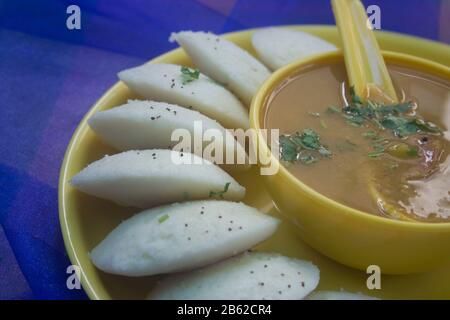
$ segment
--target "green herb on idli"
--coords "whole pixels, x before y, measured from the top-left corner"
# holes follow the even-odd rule
[[[168,219],[169,219],[169,215],[167,214],[165,214],[161,216],[158,218],[158,221],[160,224],[164,222]]]
[[[195,80],[199,79],[200,73],[198,69],[194,69],[183,66],[181,66],[181,74],[182,84],[185,85]]]
[[[212,191],[210,191],[209,196],[209,197],[213,197],[218,196],[221,198],[223,198],[224,194],[227,192],[230,185],[230,182],[227,182],[225,185],[223,190],[221,191],[216,191],[218,192]]]

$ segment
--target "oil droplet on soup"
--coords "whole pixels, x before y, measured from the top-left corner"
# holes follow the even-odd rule
[[[311,66],[286,80],[275,89],[266,103],[264,122],[265,129],[280,129],[280,135],[287,137],[286,153],[281,153],[290,161],[282,161],[283,165],[300,180],[317,191],[336,201],[359,210],[395,219],[431,222],[450,222],[450,81],[399,66],[388,65],[391,76],[403,99],[402,103],[382,109],[387,112],[380,123],[377,119],[361,121],[359,115],[343,112],[342,106],[353,105],[348,94],[347,79],[344,63],[321,66]],[[330,154],[319,152],[313,155],[305,143],[317,143],[312,149],[326,148]],[[292,141],[304,150],[295,155],[287,148]],[[280,145],[286,142],[280,139]],[[401,113],[397,110],[408,110]]]

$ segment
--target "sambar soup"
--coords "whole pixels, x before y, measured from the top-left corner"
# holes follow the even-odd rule
[[[272,92],[265,105],[264,127],[268,129],[280,129],[279,145],[281,162],[292,174],[305,184],[333,200],[356,209],[394,219],[410,221],[437,222],[450,222],[450,81],[396,65],[387,65],[401,100],[400,103],[385,105],[362,99],[349,87],[344,62],[336,62],[332,64],[309,66],[284,81]]]

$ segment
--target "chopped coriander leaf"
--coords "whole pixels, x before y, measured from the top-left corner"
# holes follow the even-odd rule
[[[362,122],[361,122],[356,119],[347,119],[347,123],[352,126],[356,127],[360,127],[362,126]]]
[[[279,139],[281,158],[285,161],[292,162],[296,160],[298,155],[297,148],[296,144],[293,142],[291,140],[288,136],[282,135]]]
[[[377,158],[383,155],[384,153],[384,151],[378,150],[376,151],[370,152],[369,151],[368,156],[372,158]]]
[[[327,126],[326,122],[322,119],[321,118],[320,123],[321,127],[326,129],[327,127]]]
[[[299,161],[304,164],[310,164],[315,162],[318,160],[318,156],[325,157],[332,157],[332,152],[327,147],[321,144],[319,135],[313,129],[306,129],[291,135],[282,135],[279,139],[281,159],[285,161],[292,162]]]
[[[426,122],[420,119],[414,118],[405,118],[400,116],[388,115],[381,122],[382,126],[387,129],[390,129],[396,136],[403,137],[421,132],[434,133],[439,133],[440,129],[436,125],[429,122]]]
[[[228,190],[231,183],[229,182],[227,182],[224,187],[224,190],[220,191],[210,191],[209,196],[209,197],[220,196],[218,197],[223,198],[223,196]]]
[[[161,216],[158,218],[158,221],[160,224],[166,221],[169,217],[169,215],[167,214],[165,214]]]
[[[200,73],[198,69],[194,69],[183,66],[181,68],[181,74],[182,84],[185,85],[188,83],[193,81],[199,79]]]
[[[365,103],[356,95],[353,88],[350,89],[351,103],[348,105],[343,107],[343,115],[349,125],[359,127],[367,123],[370,123],[374,124],[381,129],[387,129],[399,137],[403,137],[421,132],[436,133],[440,133],[441,129],[436,125],[432,123],[424,121],[416,117],[411,116],[410,113],[414,108],[414,104],[411,102],[407,102],[389,105],[384,105],[378,104],[372,101],[368,101]]]
[[[319,141],[320,139],[319,135],[314,131],[311,129],[305,129],[302,135],[295,135],[293,136],[293,140],[294,142],[299,144],[300,145],[305,149],[312,150],[318,150],[321,145]]]
[[[343,115],[349,125],[359,127],[366,123],[373,123],[381,129],[387,129],[392,131],[397,137],[403,137],[421,132],[434,133],[440,133],[441,129],[436,125],[413,116],[409,113],[414,110],[414,103],[408,102],[390,105],[384,105],[378,104],[372,101],[363,102],[354,92],[354,88],[350,88],[351,103],[348,105],[343,107]]]
[[[372,145],[381,144],[386,144],[390,141],[388,139],[381,137],[377,137],[379,136],[375,137],[371,140]]]
[[[385,149],[382,143],[387,140],[385,140],[381,138],[377,140],[372,143],[372,148],[375,150],[372,152],[368,153],[368,156],[374,158],[378,157],[384,154],[385,153]]]
[[[386,114],[400,114],[409,112],[413,110],[413,106],[414,106],[412,102],[404,102],[406,103],[401,103],[393,105],[384,105],[380,106],[379,111],[380,112]]]
[[[442,131],[437,125],[431,122],[426,122],[420,119],[414,118],[410,123],[410,125],[412,125],[416,126],[418,130],[417,131],[432,133],[441,133]]]

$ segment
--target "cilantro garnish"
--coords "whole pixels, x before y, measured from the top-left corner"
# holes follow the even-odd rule
[[[290,137],[285,135],[281,135],[283,136],[280,136],[279,141],[281,156],[282,160],[290,162],[296,161],[298,157],[298,150],[297,152],[298,146],[292,141],[291,141]]]
[[[181,68],[181,74],[182,84],[184,85],[195,80],[199,79],[200,73],[198,69],[194,69],[183,66]]]
[[[380,137],[376,131],[382,131],[387,130],[393,133],[397,138],[402,138],[419,133],[441,134],[442,130],[434,123],[426,121],[415,115],[415,104],[412,102],[404,102],[396,104],[386,105],[380,104],[370,100],[365,101],[356,94],[354,87],[351,87],[349,92],[350,98],[348,104],[340,108],[331,105],[324,113],[330,115],[335,114],[339,114],[345,119],[348,124],[356,127],[367,128],[367,131],[363,132],[362,136],[370,141],[372,151],[367,154],[372,158],[377,158],[387,153],[401,159],[407,159],[420,156],[417,148],[408,147],[404,147],[396,151],[397,155],[393,155],[394,152],[391,144],[392,140],[386,138]],[[279,140],[281,159],[288,162],[300,162],[304,164],[310,164],[316,162],[322,157],[331,157],[332,153],[327,147],[321,144],[319,135],[313,129],[306,129],[302,132],[298,132],[290,135],[284,135],[280,136]],[[338,151],[353,151],[357,146],[350,141],[345,141],[336,143],[336,147]],[[325,121],[320,118],[320,124],[323,128],[327,128]],[[320,117],[320,114],[315,112],[309,112],[309,114],[316,117]]]
[[[381,137],[376,136],[372,138],[371,147],[372,147],[374,151],[368,153],[368,156],[372,158],[377,158],[381,156],[385,153],[385,145],[389,143],[390,142],[386,139]]]
[[[326,157],[328,158],[332,156],[332,152],[325,146],[321,144],[319,135],[313,129],[306,129],[302,132],[298,132],[291,135],[284,135],[280,136],[279,140],[281,159],[288,162],[294,162],[298,161],[304,164],[311,164],[316,162],[319,157]]]
[[[381,149],[376,149],[375,151],[371,152],[368,153],[368,156],[372,158],[377,158],[383,155],[384,153],[384,148],[379,148]]]
[[[220,191],[210,191],[209,196],[209,197],[220,196],[218,197],[223,198],[223,196],[228,190],[231,183],[229,182],[227,182],[224,187],[224,190]]]
[[[169,217],[169,215],[167,214],[165,214],[163,215],[158,218],[158,221],[160,224],[167,220]]]
[[[350,87],[350,103],[342,108],[342,113],[348,124],[355,126],[360,127],[366,124],[374,124],[378,127],[392,131],[393,134],[399,137],[404,137],[421,132],[432,133],[436,134],[441,132],[441,129],[433,123],[425,121],[411,114],[414,109],[414,103],[410,102],[406,102],[389,105],[383,105],[370,101],[364,102],[355,92],[354,88]]]

